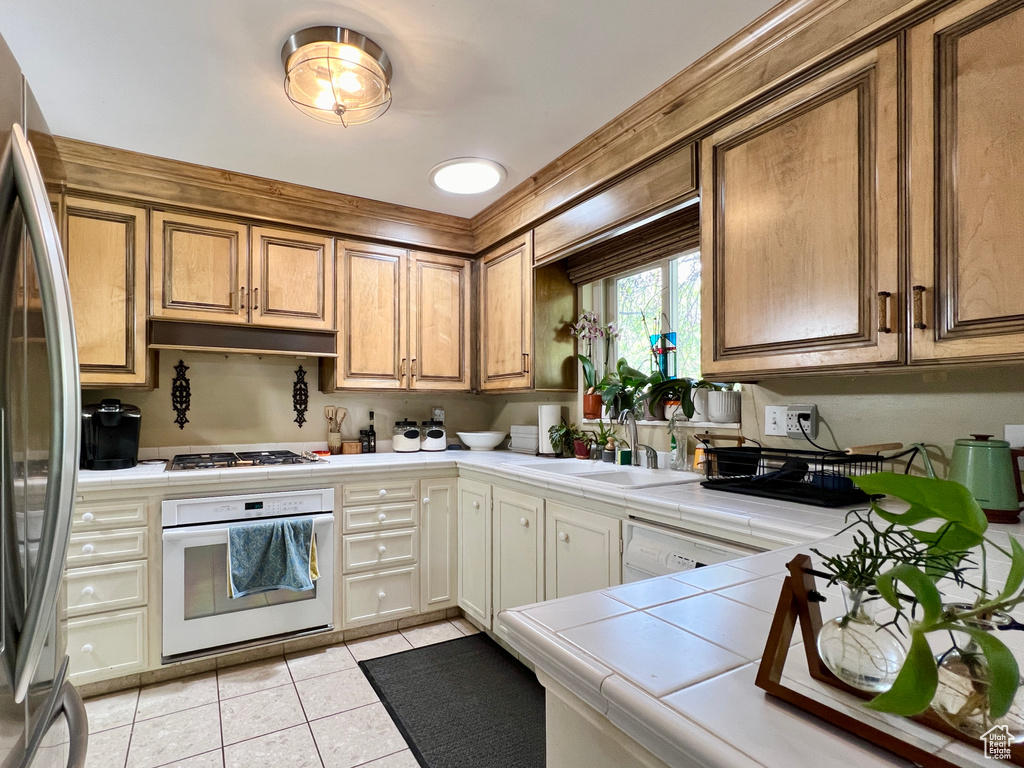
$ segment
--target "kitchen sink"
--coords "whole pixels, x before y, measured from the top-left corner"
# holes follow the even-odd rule
[[[667,470],[655,470],[640,468],[623,468],[619,467],[608,471],[580,473],[573,475],[578,478],[585,478],[596,483],[602,484],[621,489],[634,489],[695,482],[705,479],[704,475],[691,472],[686,472]]]
[[[578,476],[583,473],[592,474],[603,474],[618,469],[617,465],[602,462],[574,459],[552,459],[526,463],[518,462],[505,464],[508,468],[517,469],[524,469],[551,474]]]

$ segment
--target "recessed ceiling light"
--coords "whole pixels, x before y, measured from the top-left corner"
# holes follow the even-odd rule
[[[506,171],[501,165],[493,161],[481,158],[455,158],[441,163],[432,168],[429,174],[429,180],[437,188],[445,192],[457,194],[476,194],[488,191],[494,188],[506,178]]]

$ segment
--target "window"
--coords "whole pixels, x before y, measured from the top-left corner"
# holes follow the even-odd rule
[[[607,316],[621,331],[609,359],[614,360],[623,357],[635,368],[647,372],[654,369],[650,338],[654,334],[674,331],[676,335],[676,353],[675,376],[700,378],[700,253],[695,250],[648,266],[643,269],[605,280],[604,300]]]

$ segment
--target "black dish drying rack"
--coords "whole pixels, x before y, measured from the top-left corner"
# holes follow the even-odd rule
[[[882,471],[886,463],[916,450],[888,457],[877,454],[849,454],[841,452],[777,449],[757,446],[719,447],[705,446],[705,473],[707,478],[700,485],[717,490],[789,501],[825,507],[839,507],[869,502],[871,497],[856,487],[851,478]]]

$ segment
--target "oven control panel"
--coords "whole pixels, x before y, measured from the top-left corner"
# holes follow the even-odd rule
[[[291,491],[272,493],[169,500],[161,503],[162,523],[163,528],[217,522],[225,522],[263,518],[289,517],[334,512],[334,489],[316,489],[305,491]]]

